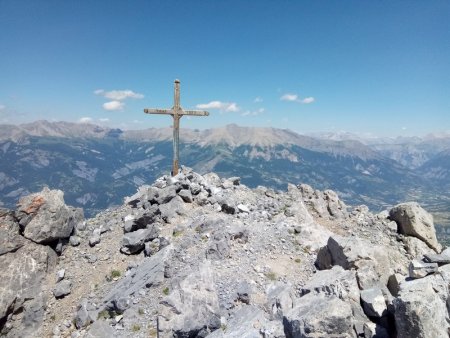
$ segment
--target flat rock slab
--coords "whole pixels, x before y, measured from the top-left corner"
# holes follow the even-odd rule
[[[424,257],[424,261],[428,263],[436,263],[439,265],[450,264],[450,255],[440,254],[425,254]]]
[[[412,260],[409,266],[409,277],[412,278],[422,278],[430,274],[434,273],[438,271],[438,264],[436,263],[429,263],[421,262],[416,260]]]
[[[113,303],[121,298],[126,298],[144,288],[159,285],[164,279],[164,274],[165,264],[172,251],[172,245],[169,245],[154,255],[150,257],[145,258],[139,266],[137,267],[135,272],[120,280],[106,296],[101,300],[100,311],[107,307],[113,307]]]

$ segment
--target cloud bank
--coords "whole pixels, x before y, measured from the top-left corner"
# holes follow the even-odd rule
[[[144,95],[133,91],[128,89],[126,90],[118,90],[106,91],[102,89],[98,89],[94,91],[95,95],[101,96],[111,100],[111,101],[107,102],[102,105],[103,109],[109,111],[116,111],[123,110],[125,106],[124,100],[129,99],[140,99],[144,98]]]
[[[211,102],[203,104],[198,104],[197,103],[196,108],[201,109],[216,109],[225,112],[238,112],[240,109],[236,103],[232,102],[211,101]]]

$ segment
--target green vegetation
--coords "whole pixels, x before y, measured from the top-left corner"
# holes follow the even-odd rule
[[[121,276],[121,272],[118,270],[112,270],[110,274],[110,277],[113,278],[117,278]]]
[[[163,289],[163,293],[164,295],[168,295],[169,293],[169,289],[170,288],[166,287]]]
[[[139,315],[142,315],[140,316],[144,315],[144,310],[141,308],[139,308],[138,311]]]
[[[140,331],[141,328],[139,324],[133,324],[131,328],[132,332],[136,332]]]
[[[173,232],[173,236],[176,237],[178,237],[182,235],[183,231],[178,231],[174,230]]]
[[[106,319],[111,318],[110,313],[106,310],[104,310],[98,313],[98,319]]]
[[[297,263],[301,263],[301,259],[300,258],[296,258],[295,261]]]
[[[269,272],[265,274],[268,279],[272,281],[278,280],[277,279],[277,277],[275,273],[271,271],[272,272]]]

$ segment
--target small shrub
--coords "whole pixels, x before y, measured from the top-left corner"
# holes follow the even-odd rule
[[[110,275],[112,279],[113,278],[117,278],[121,276],[121,272],[118,270],[112,270]]]
[[[163,293],[164,295],[168,295],[169,293],[169,289],[170,288],[166,287],[163,289]]]
[[[297,263],[301,263],[301,259],[300,258],[296,258],[295,261]]]
[[[178,237],[182,235],[183,231],[179,231],[175,230],[173,232],[173,237]]]
[[[56,320],[56,316],[53,314],[50,318],[51,321],[55,321]]]
[[[138,311],[139,315],[144,315],[144,310],[141,308],[139,308]]]
[[[108,311],[106,310],[104,310],[98,313],[98,319],[106,319],[110,318],[110,315]]]
[[[133,324],[131,328],[132,332],[136,332],[140,331],[141,328],[139,324]]]
[[[275,273],[271,271],[271,272],[266,273],[266,277],[270,280],[273,281],[277,280],[277,277]]]

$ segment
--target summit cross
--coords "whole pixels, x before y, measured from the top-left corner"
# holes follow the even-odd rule
[[[192,116],[208,116],[209,112],[205,111],[195,110],[183,110],[180,104],[180,82],[177,78],[174,82],[174,106],[170,109],[166,109],[148,108],[144,109],[144,113],[151,114],[156,114],[171,115],[173,118],[173,159],[172,176],[177,175],[179,170],[179,129],[180,121],[181,117],[185,115]]]

